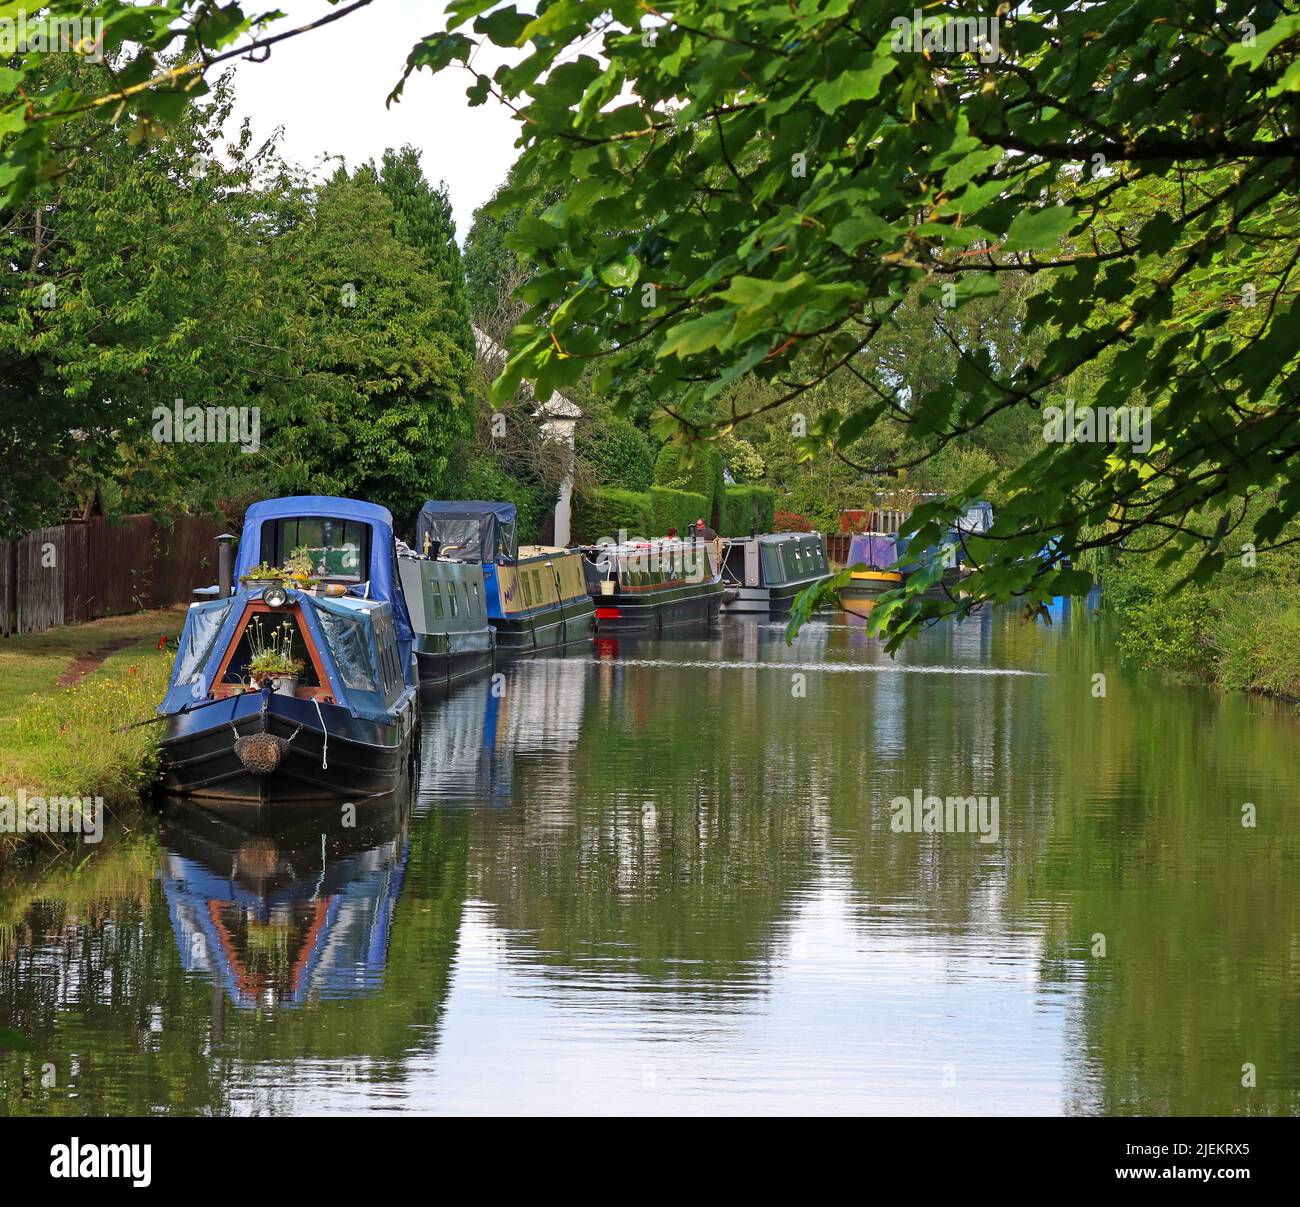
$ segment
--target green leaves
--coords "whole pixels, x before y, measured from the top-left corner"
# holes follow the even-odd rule
[[[1072,208],[1062,205],[1049,205],[1039,209],[1027,209],[1018,214],[1009,227],[1006,238],[1001,242],[1001,250],[1008,252],[1055,248],[1068,232],[1076,218]]]
[[[851,102],[871,100],[878,95],[884,78],[893,70],[898,61],[886,53],[876,58],[868,68],[845,71],[812,89],[811,98],[824,113],[832,114]]]

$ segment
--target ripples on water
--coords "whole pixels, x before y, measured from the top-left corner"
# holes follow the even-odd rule
[[[497,696],[485,681],[428,707],[412,799],[371,805],[346,833],[332,813],[281,819],[270,830],[209,811],[170,807],[158,831],[120,835],[79,872],[8,885],[0,921],[0,1012],[33,1043],[31,1053],[0,1053],[1,1109],[11,1112],[487,1112],[1232,1113],[1294,1110],[1300,1073],[1295,1043],[1297,812],[1294,719],[1275,706],[1142,679],[1113,665],[1096,624],[1058,611],[1054,628],[1030,627],[1003,613],[934,629],[892,661],[856,624],[813,623],[787,648],[780,625],[726,622],[708,638],[639,644],[599,641],[593,653],[514,664]],[[998,796],[1000,836],[893,833],[890,800],[914,793]],[[1258,805],[1259,827],[1239,825],[1244,801]],[[1254,1091],[1239,1085],[1245,1061],[1260,1070]],[[1093,696],[1093,674],[1105,671],[1106,697]]]

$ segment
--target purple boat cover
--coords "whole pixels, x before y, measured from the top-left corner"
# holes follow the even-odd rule
[[[848,558],[848,565],[864,564],[870,569],[886,569],[893,565],[896,558],[895,540],[892,535],[863,533],[854,535],[851,542]]]

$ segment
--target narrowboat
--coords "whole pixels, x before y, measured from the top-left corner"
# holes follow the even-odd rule
[[[478,566],[445,558],[419,555],[400,541],[396,544],[398,577],[413,626],[415,655],[422,689],[447,690],[467,680],[489,673],[494,663],[495,631],[489,621],[482,574]]]
[[[937,580],[925,593],[929,597],[950,597],[963,579],[969,576],[973,569],[962,561],[967,552],[966,539],[982,536],[992,528],[994,517],[992,505],[985,500],[973,504],[949,526],[941,543],[914,553],[911,549],[911,533],[901,532],[895,538],[898,568],[905,576],[941,562],[941,571]]]
[[[480,575],[488,620],[494,629],[498,656],[510,656],[590,642],[594,632],[594,608],[587,594],[580,551],[542,546],[519,546],[517,542],[517,514],[514,504],[482,501],[431,501],[424,503],[417,522],[417,546],[425,557],[468,564]]]
[[[825,540],[819,533],[770,533],[732,539],[727,543],[723,569],[724,583],[732,589],[722,602],[722,611],[727,614],[778,614],[789,610],[795,596],[800,592],[829,578],[830,571]]]
[[[720,570],[720,541],[696,539],[664,538],[593,546],[584,550],[587,585],[594,601],[597,631],[654,635],[686,626],[710,625],[718,617],[724,594]]]
[[[258,502],[247,511],[235,569],[239,585],[190,606],[160,714],[166,719],[160,761],[162,790],[171,794],[261,804],[364,798],[394,791],[409,761],[419,714],[413,630],[398,580],[391,514],[383,507],[348,499],[308,496]],[[279,568],[285,562],[300,568],[290,575]]]
[[[864,617],[869,615],[880,595],[900,587],[905,579],[904,572],[894,567],[898,557],[894,534],[877,532],[855,534],[852,538],[846,565],[850,568],[850,583],[839,590],[840,607],[848,613]]]

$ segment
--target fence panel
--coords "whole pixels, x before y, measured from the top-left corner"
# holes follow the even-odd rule
[[[151,588],[154,568],[153,547],[153,521],[148,517],[134,516],[119,521],[100,517],[88,521],[88,568],[91,618],[96,618],[142,610],[152,606]]]
[[[88,526],[84,523],[70,523],[63,526],[64,610],[64,623],[71,624],[83,622],[91,618],[90,605],[90,585],[88,552],[89,542]]]
[[[18,540],[17,633],[39,632],[64,623],[65,544],[63,526],[35,530]]]
[[[0,542],[0,636],[41,631],[57,626],[189,601],[193,588],[215,580],[215,540],[220,526],[205,518],[178,515],[170,527],[161,526],[145,515],[111,520],[103,517],[37,530],[19,539]]]
[[[0,636],[9,636],[17,631],[17,542],[13,540],[0,540]]]

